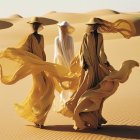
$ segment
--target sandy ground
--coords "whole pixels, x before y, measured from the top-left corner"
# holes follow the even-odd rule
[[[0,126],[0,140],[66,140],[93,140],[98,139],[102,140],[119,139],[140,139],[140,85],[140,68],[135,68],[127,82],[121,85],[115,94],[105,101],[103,112],[104,117],[109,121],[101,130],[91,130],[82,132],[73,130],[72,125],[73,121],[69,118],[67,118],[55,112],[53,106],[46,120],[45,129],[39,129],[34,127],[32,123],[28,122],[17,115],[14,109],[14,103],[19,102],[25,99],[32,84],[32,77],[30,76],[27,77],[15,84],[10,86],[0,84]],[[120,36],[116,35],[111,35],[105,36],[105,41],[104,41],[106,53],[111,64],[117,69],[121,66],[122,62],[129,59],[132,59],[140,62],[140,41],[138,25],[140,26],[140,13],[120,13],[116,11],[108,10],[101,10],[81,14],[71,13],[63,13],[51,12],[44,15],[46,17],[56,19],[60,21],[63,20],[68,20],[76,27],[76,31],[73,35],[75,42],[75,52],[78,53],[85,27],[84,23],[92,16],[101,16],[106,19],[113,20],[120,18],[125,18],[131,20],[135,25],[137,29],[137,36],[130,39],[125,39]],[[29,18],[23,18],[18,15],[13,15],[5,20],[10,21],[15,25],[8,29],[0,30],[0,50],[4,49],[7,47],[11,47],[15,46],[23,37],[31,32],[30,26],[26,23]],[[57,34],[57,25],[47,27],[41,32],[45,37],[45,49],[47,56],[47,61],[52,61],[53,57],[53,42],[54,38]]]

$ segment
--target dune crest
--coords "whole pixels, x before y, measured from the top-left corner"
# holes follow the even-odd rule
[[[101,9],[103,10],[99,10],[91,11],[87,12],[87,14],[99,16],[103,15],[107,15],[120,14],[120,12],[114,10],[108,9]]]

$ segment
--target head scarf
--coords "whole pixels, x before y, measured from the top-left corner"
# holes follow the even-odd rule
[[[99,24],[98,31],[102,33],[118,33],[118,32],[124,36],[124,37],[128,39],[136,34],[136,30],[133,24],[129,21],[122,19],[120,19],[112,23],[112,22],[107,21],[100,18],[95,18],[93,19],[97,22],[95,24]],[[89,26],[87,31],[89,32],[90,30],[92,33],[92,28],[89,28]],[[94,26],[94,24],[92,25]]]

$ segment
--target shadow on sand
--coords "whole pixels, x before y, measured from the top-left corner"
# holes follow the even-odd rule
[[[103,129],[95,130],[91,130],[77,131],[74,130],[72,125],[51,125],[53,126],[49,125],[51,126],[45,126],[44,129],[46,130],[59,131],[68,132],[83,133],[97,134],[98,136],[98,134],[101,135],[113,137],[125,138],[130,139],[140,139],[140,126],[136,126],[122,125],[106,125],[101,128]]]

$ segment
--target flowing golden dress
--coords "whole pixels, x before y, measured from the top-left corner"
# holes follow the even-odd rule
[[[50,76],[45,74],[43,70],[42,72],[36,74],[32,74],[33,82],[32,88],[28,96],[23,103],[17,104],[16,105],[16,110],[19,115],[28,120],[35,123],[44,125],[44,123],[49,110],[50,110],[54,97],[54,84]],[[39,57],[43,60],[45,61],[46,57],[45,58],[44,47],[44,40],[42,35],[41,38],[40,43],[32,33],[31,35],[29,35],[26,41],[21,47],[21,49],[29,52]]]
[[[63,82],[67,81],[73,83],[79,79],[79,76],[78,76],[74,74],[68,74],[69,70],[65,67],[55,64],[44,61],[46,58],[44,51],[44,44],[43,35],[39,43],[33,34],[32,34],[27,37],[19,44],[15,47],[13,48],[8,48],[5,50],[0,52],[0,66],[1,82],[7,85],[11,85],[31,74],[32,74],[32,87],[27,98],[21,103],[15,105],[16,110],[19,115],[29,121],[39,124],[44,124],[47,114],[50,109],[54,99],[54,90],[61,92],[64,86]],[[76,85],[75,84],[71,84],[70,89],[74,90],[76,89]]]

